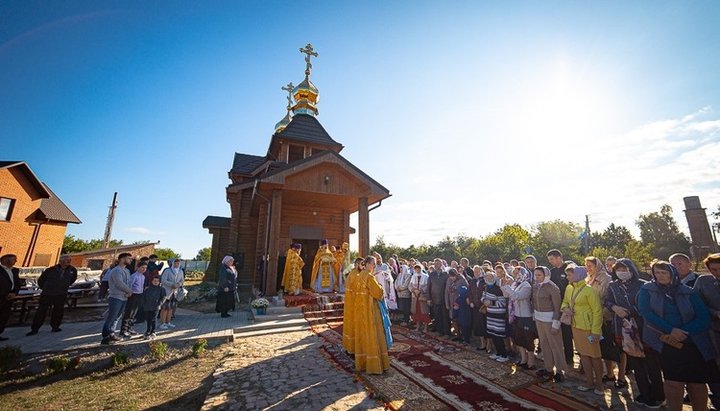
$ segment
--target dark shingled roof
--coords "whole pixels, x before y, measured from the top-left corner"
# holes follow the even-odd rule
[[[203,228],[214,227],[230,227],[231,219],[227,217],[211,216],[207,216],[205,220],[204,220],[202,224]]]
[[[331,138],[327,132],[317,119],[313,116],[305,114],[296,114],[286,128],[274,136],[305,142],[323,145],[332,145],[342,147],[342,145]]]
[[[42,218],[50,220],[78,224],[82,222],[79,219],[55,194],[47,185],[43,183],[46,190],[50,193],[50,197],[41,200],[41,204],[38,211]]]
[[[236,173],[245,174],[249,174],[255,169],[261,165],[266,161],[266,157],[264,156],[251,155],[247,154],[235,153],[235,155],[231,172]]]

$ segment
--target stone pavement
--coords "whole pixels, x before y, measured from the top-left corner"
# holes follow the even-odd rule
[[[353,410],[384,410],[383,405],[370,398],[362,383],[354,381],[353,376],[335,367],[320,353],[320,338],[310,331],[297,331],[278,334],[270,334],[236,339],[233,348],[233,355],[227,358],[222,366],[215,371],[213,384],[202,410]]]
[[[24,336],[30,330],[29,326],[16,326],[7,328],[3,334],[10,340],[0,342],[0,346],[11,345],[18,345],[24,353],[33,353],[82,349],[99,346],[103,321],[91,321],[62,324],[60,333],[50,333],[50,326],[46,323],[35,336]],[[234,312],[230,318],[221,318],[219,314],[206,314],[178,308],[173,322],[177,327],[171,330],[164,331],[156,330],[157,340],[172,341],[204,338],[211,340],[232,341],[234,328],[248,323],[248,312]],[[147,342],[138,336],[115,345],[127,345]],[[146,325],[142,323],[134,326],[135,331],[144,332]]]

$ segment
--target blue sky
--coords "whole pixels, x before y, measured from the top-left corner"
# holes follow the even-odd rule
[[[371,214],[371,238],[381,235],[398,245],[433,243],[447,234],[485,235],[506,223],[530,224],[557,217],[581,223],[587,213],[598,230],[613,222],[633,228],[637,215],[671,204],[684,229],[682,196],[699,195],[704,206],[715,209],[720,202],[720,15],[719,2],[548,2],[311,2],[236,1],[74,2],[5,1],[0,4],[0,131],[4,159],[24,160],[84,221],[67,232],[85,239],[101,237],[113,191],[119,191],[119,207],[113,236],[127,241],[156,240],[190,258],[211,239],[200,224],[206,215],[230,215],[224,192],[234,152],[265,154],[274,124],[284,115],[285,98],[280,86],[303,79],[304,62],[298,48],[311,41],[320,54],[311,76],[321,93],[319,121],[346,147],[342,154],[391,190],[393,196]]]

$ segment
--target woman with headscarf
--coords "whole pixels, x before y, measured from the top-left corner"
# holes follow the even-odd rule
[[[485,276],[486,289],[483,293],[482,302],[486,307],[487,333],[491,338],[496,352],[489,357],[499,362],[504,362],[508,361],[507,353],[505,345],[505,339],[507,336],[506,324],[507,326],[507,299],[504,295],[498,283],[497,275],[494,272],[488,271]]]
[[[160,330],[165,330],[169,328],[175,328],[175,324],[170,323],[177,305],[177,296],[178,289],[182,287],[184,282],[184,272],[180,265],[183,260],[177,259],[168,259],[169,267],[164,270],[161,275],[161,286],[165,289],[166,297],[161,307],[160,318],[161,324],[159,327]]]
[[[517,365],[528,370],[535,370],[535,357],[534,353],[535,347],[534,340],[538,337],[533,319],[532,298],[532,287],[529,280],[529,274],[526,268],[519,267],[514,267],[515,281],[511,287],[511,291],[509,295],[510,306],[509,307],[509,322],[513,330],[512,336],[513,342],[520,355]]]
[[[623,329],[625,322],[635,321],[640,338],[643,326],[643,319],[638,310],[637,301],[637,296],[645,281],[639,278],[639,273],[635,265],[630,259],[624,258],[614,261],[613,270],[613,277],[618,278],[610,283],[604,303],[605,308],[613,312],[612,325],[615,338],[614,342],[621,350],[623,346]],[[635,398],[635,402],[654,408],[659,407],[665,400],[662,375],[660,367],[659,354],[647,346],[643,349],[644,357],[630,355],[623,352],[623,356],[627,358],[632,366],[635,374],[635,379],[638,387],[639,395]],[[630,327],[629,323],[624,327]],[[616,387],[620,388],[616,382]]]
[[[627,387],[627,382],[625,376],[625,370],[627,363],[626,355],[622,355],[623,351],[614,344],[615,336],[612,325],[613,313],[607,309],[603,309],[602,339],[600,343],[601,351],[601,355],[605,363],[606,374],[602,377],[603,382],[613,382],[614,386],[619,389],[623,389]],[[605,264],[599,259],[593,256],[585,257],[584,263],[588,274],[586,281],[587,285],[598,293],[601,303],[604,303],[612,277],[607,272]],[[617,379],[614,371],[617,365],[618,371]]]
[[[416,330],[421,333],[427,330],[427,325],[432,321],[429,315],[430,309],[427,302],[429,298],[428,286],[429,282],[427,273],[423,272],[421,264],[415,264],[413,268],[414,273],[412,276],[408,287],[411,294],[411,316],[412,320],[417,326]]]
[[[598,395],[604,395],[604,388],[602,380],[603,368],[601,357],[600,343],[602,323],[602,305],[598,293],[586,285],[587,271],[585,267],[571,265],[566,268],[566,273],[569,284],[566,289],[561,308],[571,319],[572,334],[575,347],[579,354],[586,381],[585,385],[578,386],[578,391],[589,391],[594,389],[594,393]]]
[[[551,273],[548,267],[542,266],[537,266],[534,271],[535,279],[533,289],[533,299],[534,317],[540,345],[543,355],[544,368],[538,371],[537,375],[542,378],[552,379],[558,383],[564,381],[564,374],[569,370],[565,359],[562,335],[560,331],[560,310],[562,299],[558,286],[551,281]]]
[[[708,397],[707,384],[720,382],[720,373],[715,361],[716,352],[709,335],[710,313],[697,292],[681,283],[677,270],[667,261],[657,261],[651,267],[653,280],[642,286],[637,297],[638,309],[644,319],[642,339],[645,345],[660,353],[660,362],[665,381],[664,390],[669,410],[678,411],[682,409],[684,389],[689,394],[693,410],[706,410]]]
[[[219,271],[217,291],[216,312],[221,313],[221,317],[226,318],[231,316],[227,312],[235,309],[235,293],[237,286],[237,272],[234,263],[234,258],[231,256],[225,256],[222,261]]]

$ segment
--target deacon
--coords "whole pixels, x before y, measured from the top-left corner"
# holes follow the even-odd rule
[[[363,268],[363,258],[356,258],[353,269],[348,273],[346,284],[346,292],[344,300],[343,329],[343,346],[349,355],[354,355],[355,349],[355,314],[354,310],[356,297],[354,291],[357,287],[357,283],[361,272]]]
[[[288,251],[282,280],[282,285],[286,294],[299,295],[302,289],[302,269],[305,264],[301,256],[300,257],[301,244],[295,242]]]
[[[391,342],[389,325],[385,325],[383,319],[384,315],[381,311],[384,306],[382,286],[378,283],[374,276],[376,261],[375,257],[366,257],[365,262],[365,268],[360,274],[357,281],[353,281],[353,301],[355,340],[355,370],[365,372],[369,374],[380,374],[389,368],[390,361],[388,354],[388,347]]]

